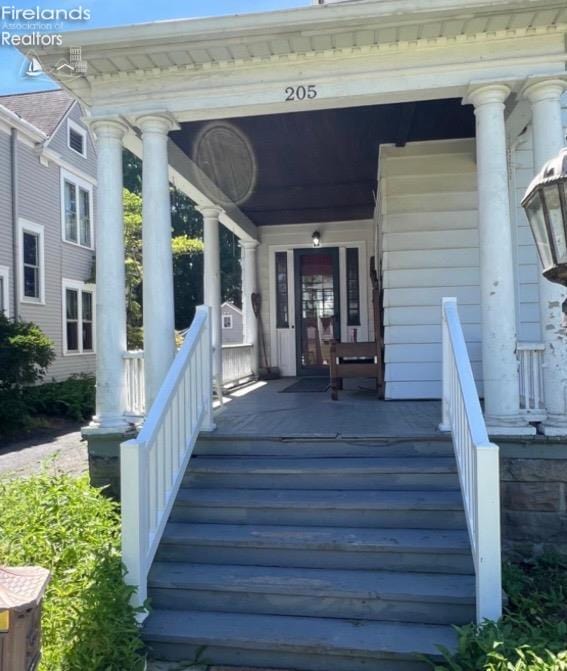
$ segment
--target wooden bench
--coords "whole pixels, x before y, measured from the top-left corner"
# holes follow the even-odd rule
[[[382,376],[381,356],[376,342],[360,342],[342,343],[334,341],[331,344],[330,368],[331,388],[331,396],[333,400],[338,400],[338,390],[343,388],[343,379],[348,378],[376,378],[378,396],[380,396],[383,383]]]

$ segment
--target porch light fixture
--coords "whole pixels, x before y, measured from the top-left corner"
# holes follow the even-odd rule
[[[315,231],[312,236],[313,246],[314,247],[316,248],[320,246],[320,235],[319,231]]]
[[[531,183],[521,203],[526,213],[536,244],[543,269],[543,276],[552,282],[567,286],[567,148],[563,148],[557,156],[549,161]]]

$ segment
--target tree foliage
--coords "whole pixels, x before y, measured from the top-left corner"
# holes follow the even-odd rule
[[[176,328],[183,329],[191,324],[196,306],[203,302],[203,224],[202,217],[191,200],[172,185],[170,190],[172,229],[173,268]],[[142,226],[142,161],[126,150],[123,157],[124,183],[125,188],[124,197],[128,334],[129,347],[142,347],[142,291],[143,267],[141,230]],[[229,300],[240,306],[241,277],[240,252],[236,235],[221,225],[220,238],[221,272],[221,291],[223,300]]]

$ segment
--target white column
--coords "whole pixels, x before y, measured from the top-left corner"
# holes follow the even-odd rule
[[[533,433],[533,429],[519,416],[519,374],[516,353],[517,338],[516,327],[514,270],[510,212],[504,107],[504,103],[510,92],[509,87],[499,84],[488,84],[472,88],[467,99],[475,106],[479,237],[480,241],[480,267],[484,408],[486,421],[490,432],[494,434]]]
[[[544,278],[540,267],[539,287],[540,311],[543,341],[545,345],[543,371],[544,395],[548,418],[542,427],[546,435],[567,435],[567,335],[562,324],[562,304],[566,296],[566,291],[562,286],[553,283]],[[558,79],[548,79],[528,83],[523,92],[531,103],[534,159],[534,174],[538,173],[546,162],[557,154],[565,145],[565,136],[562,121],[561,96],[566,88],[566,83]]]
[[[219,217],[223,210],[219,207],[212,205],[198,207],[203,216],[204,242],[204,303],[211,308],[213,359],[213,375],[217,391],[220,392],[222,385],[222,342],[221,319],[221,286],[220,263],[220,245],[219,240],[220,228]]]
[[[123,213],[122,139],[128,127],[118,119],[99,119],[91,124],[96,137],[97,156],[96,223],[95,230],[96,264],[96,412],[91,427],[120,432],[128,427],[124,417],[126,402],[125,371],[123,356],[127,346],[126,337],[126,322]]]
[[[240,244],[242,251],[242,302],[244,329],[244,342],[253,346],[252,353],[252,370],[256,377],[258,373],[259,357],[258,320],[253,310],[251,296],[258,291],[257,268],[257,250],[259,243],[256,241],[241,240]]]
[[[146,405],[148,411],[156,396],[175,355],[173,276],[171,241],[171,211],[168,172],[167,140],[168,132],[176,127],[170,118],[165,115],[147,115],[136,120],[142,132],[143,155],[142,195],[143,199],[143,310]]]

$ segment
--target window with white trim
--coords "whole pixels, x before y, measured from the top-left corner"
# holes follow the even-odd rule
[[[69,119],[67,124],[68,142],[68,148],[85,158],[87,155],[87,131],[73,120]]]
[[[90,285],[75,281],[63,280],[63,310],[64,332],[64,354],[77,354],[94,352],[94,288]]]
[[[232,329],[233,327],[232,315],[228,314],[223,314],[222,317],[222,328],[225,329]]]
[[[19,266],[20,298],[22,302],[43,304],[45,300],[44,271],[44,226],[20,218],[18,225],[18,262]]]
[[[10,271],[7,266],[0,266],[0,312],[3,312],[8,318],[10,315],[10,311],[9,307],[10,303],[9,298],[9,277]]]
[[[93,249],[93,225],[92,196],[92,185],[66,171],[61,170],[62,188],[61,199],[63,239],[67,242],[79,245],[89,249]]]

